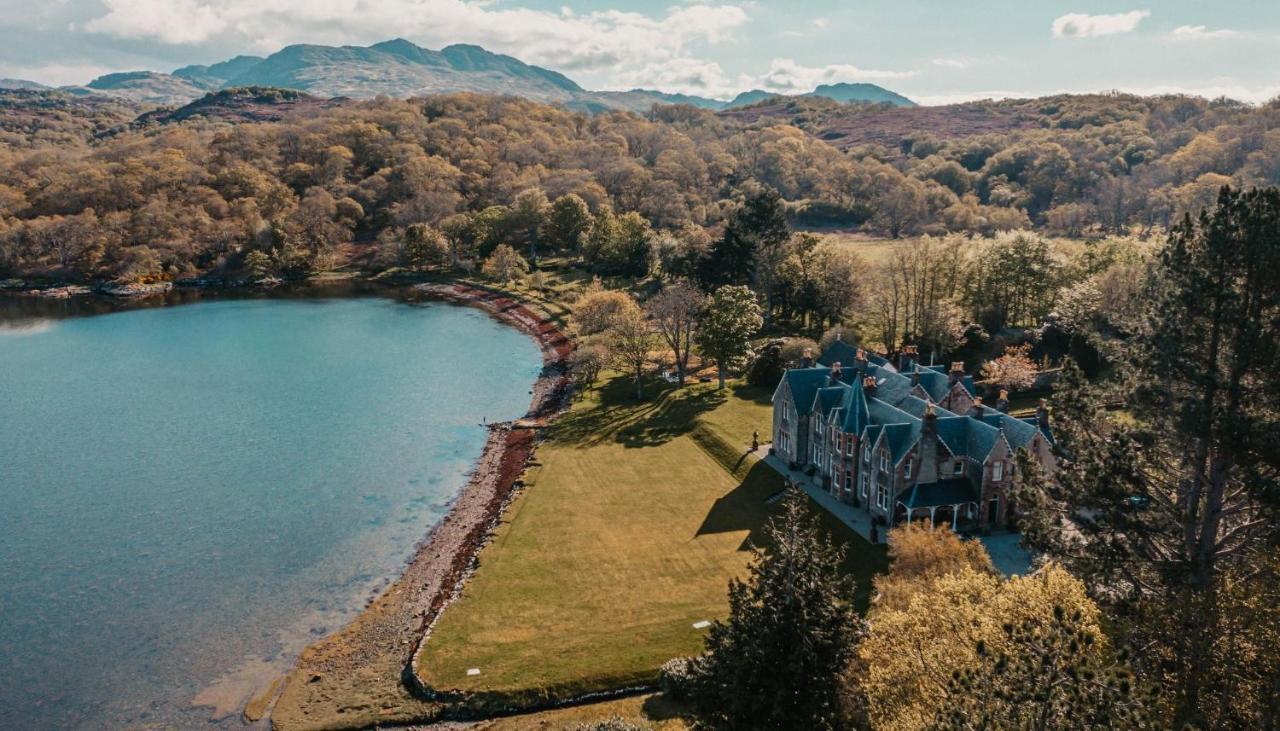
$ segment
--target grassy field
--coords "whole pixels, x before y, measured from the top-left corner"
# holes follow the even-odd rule
[[[475,727],[477,731],[571,731],[585,724],[593,723],[612,718],[617,718],[654,731],[685,731],[690,728],[682,716],[682,709],[671,704],[659,695],[645,695],[580,706],[498,719],[481,723]]]
[[[693,629],[693,623],[727,615],[727,580],[744,572],[750,557],[747,549],[758,537],[770,510],[765,501],[783,488],[780,476],[745,454],[753,430],[769,433],[769,393],[739,385],[721,393],[708,384],[666,390],[645,403],[630,401],[630,381],[620,377],[591,392],[555,425],[527,478],[528,486],[508,510],[493,542],[480,553],[480,567],[458,602],[445,612],[428,642],[418,670],[432,687],[495,695],[503,702],[526,702],[651,681],[659,665],[671,657],[699,652],[705,630]],[[851,548],[847,566],[867,587],[870,574],[884,566],[883,550],[869,545],[819,510],[826,526]]]

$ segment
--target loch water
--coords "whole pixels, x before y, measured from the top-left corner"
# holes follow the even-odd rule
[[[235,728],[243,695],[284,671],[307,643],[340,627],[401,570],[416,544],[441,519],[484,447],[487,422],[514,418],[526,411],[542,359],[531,339],[473,309],[379,297],[225,299],[80,316],[81,307],[0,299],[0,729]]]

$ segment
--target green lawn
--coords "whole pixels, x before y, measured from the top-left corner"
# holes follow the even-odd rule
[[[740,385],[721,393],[708,384],[668,390],[638,405],[629,399],[630,381],[620,377],[591,392],[559,421],[537,453],[538,461],[527,476],[528,486],[509,509],[491,544],[481,552],[479,569],[456,604],[445,612],[428,642],[418,670],[432,687],[496,694],[504,703],[558,697],[652,679],[658,666],[671,657],[699,652],[704,631],[692,628],[694,622],[726,616],[728,579],[743,574],[749,559],[746,547],[757,538],[770,509],[764,501],[782,489],[782,479],[765,465],[743,457],[753,429],[768,434],[770,417],[767,393]],[[825,523],[850,547],[849,567],[866,587],[871,572],[884,567],[883,551],[862,541],[823,514]],[[480,668],[479,676],[467,676],[469,668]]]

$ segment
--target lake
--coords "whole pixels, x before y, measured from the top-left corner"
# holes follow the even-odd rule
[[[542,359],[533,340],[475,310],[442,304],[412,305],[387,297],[294,299],[230,299],[80,317],[39,317],[31,303],[0,299],[0,728],[150,728],[239,726],[238,713],[218,721],[192,700],[220,704],[284,671],[307,643],[340,627],[396,575],[463,485],[487,438],[482,422],[515,418],[526,411]]]

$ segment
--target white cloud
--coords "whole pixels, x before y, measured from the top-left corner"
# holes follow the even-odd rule
[[[1147,10],[1136,10],[1130,12],[1114,14],[1092,15],[1075,13],[1064,15],[1055,19],[1052,25],[1052,33],[1054,37],[1078,38],[1090,38],[1133,32],[1143,20],[1152,14]]]
[[[1251,86],[1228,80],[1203,84],[1139,86],[1122,86],[1117,89],[1078,88],[1046,88],[1031,90],[988,90],[941,92],[913,92],[908,95],[915,101],[924,106],[935,106],[955,104],[979,100],[1026,99],[1065,94],[1089,94],[1115,91],[1142,96],[1175,95],[1195,96],[1210,99],[1224,97],[1252,104],[1261,104],[1280,97],[1280,85]]]
[[[697,58],[682,57],[621,72],[615,75],[610,84],[611,89],[624,89],[641,87],[727,99],[749,89],[760,89],[781,94],[796,94],[810,92],[819,85],[842,82],[879,81],[911,78],[918,74],[914,71],[893,71],[866,69],[842,64],[814,67],[804,66],[791,59],[779,58],[773,59],[767,71],[762,75],[742,74],[731,76],[716,62]]]
[[[865,69],[845,64],[834,64],[816,67],[805,66],[787,58],[774,58],[771,63],[769,70],[750,85],[782,93],[801,93],[810,91],[820,84],[843,82],[868,81],[910,78],[918,74],[914,71],[896,71]]]
[[[82,85],[97,77],[110,72],[114,69],[92,63],[53,63],[38,65],[17,65],[0,63],[0,77],[33,81],[51,86]]]
[[[824,29],[828,27],[829,23],[828,19],[824,17],[817,17],[812,20],[811,23],[812,26],[817,29]]]
[[[1191,41],[1219,39],[1233,37],[1239,35],[1237,31],[1226,29],[1209,30],[1205,25],[1186,25],[1175,28],[1168,36],[1173,41]]]
[[[932,64],[939,67],[954,69],[965,69],[970,65],[971,61],[967,58],[936,58],[932,60]]]
[[[101,0],[107,11],[83,25],[84,30],[121,38],[157,41],[178,46],[215,42],[251,47],[259,52],[271,52],[291,43],[369,43],[400,36],[431,47],[466,41],[515,55],[526,61],[567,70],[605,69],[623,63],[636,66],[665,63],[688,56],[692,46],[724,43],[750,19],[741,5],[699,3],[674,6],[658,17],[616,9],[577,14],[562,8],[555,12],[497,5],[485,0],[278,0]]]

